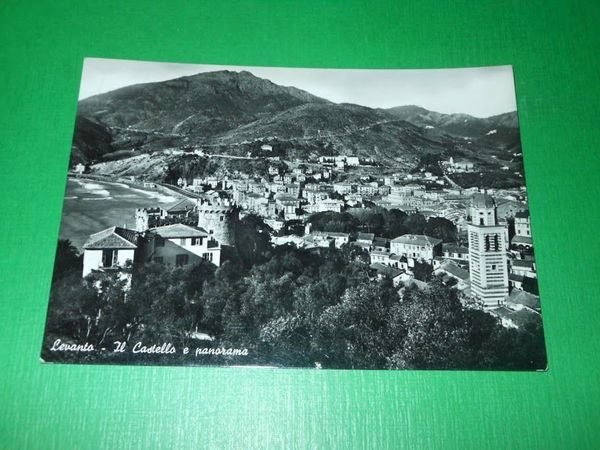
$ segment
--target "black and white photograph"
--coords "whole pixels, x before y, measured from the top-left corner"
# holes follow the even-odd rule
[[[83,67],[41,357],[46,363],[183,365],[323,369],[395,369],[545,371],[547,366],[540,298],[512,66],[434,69],[316,69],[226,66],[86,58]]]

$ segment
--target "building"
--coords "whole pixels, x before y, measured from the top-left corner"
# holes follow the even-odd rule
[[[532,242],[529,211],[520,211],[515,214],[514,221],[515,231],[515,235],[511,241],[511,243],[514,247],[521,248],[533,248]]]
[[[373,243],[373,241],[375,237],[374,233],[370,233],[360,232],[357,235],[356,242],[359,244],[364,245],[370,248]]]
[[[349,166],[359,166],[360,164],[359,158],[355,156],[346,156],[345,159],[346,164]]]
[[[316,198],[315,203],[310,205],[306,208],[309,213],[325,212],[328,211],[341,213],[344,207],[344,202],[340,200],[326,198],[324,199],[320,199]]]
[[[390,239],[382,237],[374,237],[373,241],[372,242],[372,246],[373,250],[386,251],[390,250],[389,249],[390,243]]]
[[[455,262],[451,260],[447,260],[442,263],[435,271],[434,269],[434,274],[442,277],[442,281],[447,284],[451,282],[451,279],[456,284],[456,288],[460,291],[464,291],[465,289],[469,287],[469,280],[470,276],[468,271],[462,268]]]
[[[303,239],[304,239],[306,247],[324,247],[326,248],[333,244],[337,248],[341,247],[349,242],[349,233],[334,232],[314,231],[309,234],[306,234]]]
[[[442,241],[439,239],[424,235],[418,235],[406,234],[391,240],[390,245],[390,252],[398,255],[416,259],[431,263],[434,257],[441,254],[441,247]]]
[[[471,293],[474,298],[481,303],[484,308],[493,308],[502,306],[508,294],[509,285],[507,260],[505,248],[505,227],[498,225],[496,217],[496,206],[492,197],[485,194],[474,194],[471,200],[470,213],[471,221],[468,225],[469,257],[470,267]]]
[[[507,199],[503,199],[498,201],[497,206],[497,218],[510,218],[514,217],[518,214],[523,212],[527,210],[527,206],[520,202],[513,200]]]
[[[235,227],[239,220],[239,208],[231,203],[228,199],[223,199],[219,198],[212,201],[203,199],[199,199],[197,203],[198,217],[198,227],[206,231],[216,239],[220,244],[231,246],[235,244]]]
[[[369,252],[370,259],[370,263],[372,264],[377,263],[387,265],[391,264],[390,263],[390,253],[386,251],[382,251],[374,250]]]
[[[334,192],[336,192],[342,195],[348,194],[352,192],[353,188],[352,184],[348,183],[346,183],[340,182],[342,183],[335,183],[333,184],[333,188]]]
[[[91,235],[85,243],[83,247],[84,251],[83,258],[83,277],[95,272],[119,271],[125,268],[129,263],[133,264],[140,241],[140,235],[133,230],[119,227],[112,227]]]
[[[162,208],[161,215],[163,219],[168,217],[173,218],[181,218],[189,216],[194,210],[196,206],[195,202],[187,198],[182,198]]]
[[[211,262],[220,267],[221,257],[221,245],[215,238],[202,228],[181,224],[175,224],[149,229],[146,235],[147,243],[145,251],[145,259],[150,260],[168,265],[180,266],[190,264],[194,264],[204,260]]]
[[[403,275],[406,275],[405,271],[382,264],[378,263],[372,263],[369,268],[374,271],[376,275],[377,279],[381,279],[388,278],[392,281],[394,287],[398,287],[403,281]]]
[[[511,273],[525,277],[537,278],[535,262],[531,260],[516,259],[511,261]]]
[[[450,243],[444,243],[442,246],[442,255],[446,258],[462,261],[467,261],[469,254],[469,249],[465,247],[456,244]]]
[[[144,233],[147,229],[158,226],[164,218],[163,215],[163,209],[159,207],[151,208],[137,208],[135,213],[136,221],[136,231],[139,233]]]
[[[81,163],[79,163],[75,165],[73,170],[75,174],[81,175],[81,174],[85,173],[85,169],[86,169],[85,165],[80,162]]]

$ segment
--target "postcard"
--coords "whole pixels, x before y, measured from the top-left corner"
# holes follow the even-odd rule
[[[220,66],[85,58],[42,349],[42,361],[57,363],[288,367],[322,369],[545,370],[547,363],[512,67],[375,70]]]

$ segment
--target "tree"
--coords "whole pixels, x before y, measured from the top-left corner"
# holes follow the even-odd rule
[[[427,263],[423,263],[415,262],[414,266],[412,270],[416,279],[422,281],[428,281],[432,279],[433,273],[433,266]]]
[[[315,328],[314,354],[320,356],[322,365],[333,368],[339,367],[348,368],[365,368],[382,367],[385,363],[387,352],[386,332],[390,307],[398,302],[398,295],[390,282],[385,280],[370,284],[365,283],[346,290],[339,303],[325,309],[320,316]]]
[[[81,273],[82,267],[82,258],[77,249],[75,248],[70,240],[59,239],[56,252],[53,276],[54,280],[61,277],[72,271]]]
[[[350,214],[346,213],[340,213],[328,211],[313,214],[308,218],[308,222],[312,224],[312,229],[321,231],[338,232],[355,233],[358,231],[359,221]]]
[[[270,238],[272,230],[260,217],[254,214],[251,214],[246,216],[237,223],[234,230],[235,236],[235,246],[239,256],[244,266],[248,268],[258,263],[266,262],[266,254],[272,247],[270,242]]]
[[[440,239],[444,242],[455,242],[458,236],[458,232],[455,225],[449,220],[444,218],[438,217],[430,217],[424,229],[424,234],[428,236],[434,237]]]
[[[414,234],[423,234],[424,229],[427,225],[427,221],[422,214],[416,213],[418,214],[412,214],[406,217],[403,223],[403,225],[407,231],[407,233]]]
[[[396,347],[387,359],[388,368],[418,368],[422,369],[431,368],[439,369],[448,368],[465,368],[468,354],[468,332],[463,309],[457,297],[456,291],[445,287],[440,280],[434,280],[426,290],[408,289],[404,292],[402,304],[394,309],[391,315],[405,327],[406,333],[401,341],[396,343]]]
[[[396,209],[392,209],[387,212],[385,219],[385,229],[381,236],[392,239],[396,237],[401,236],[407,233],[407,230],[404,224],[404,222],[408,216],[403,211]]]

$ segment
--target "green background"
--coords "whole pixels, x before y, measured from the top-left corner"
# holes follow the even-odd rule
[[[0,0],[0,448],[342,448],[600,448],[600,301],[598,277],[600,250],[598,235],[600,147],[598,119],[600,65],[598,61],[600,2],[546,1],[377,2],[215,1],[57,1],[47,2]],[[514,64],[520,117],[550,367],[546,373],[329,371],[45,365],[38,360],[61,210],[82,61],[85,56],[200,63],[319,67],[414,68]]]

